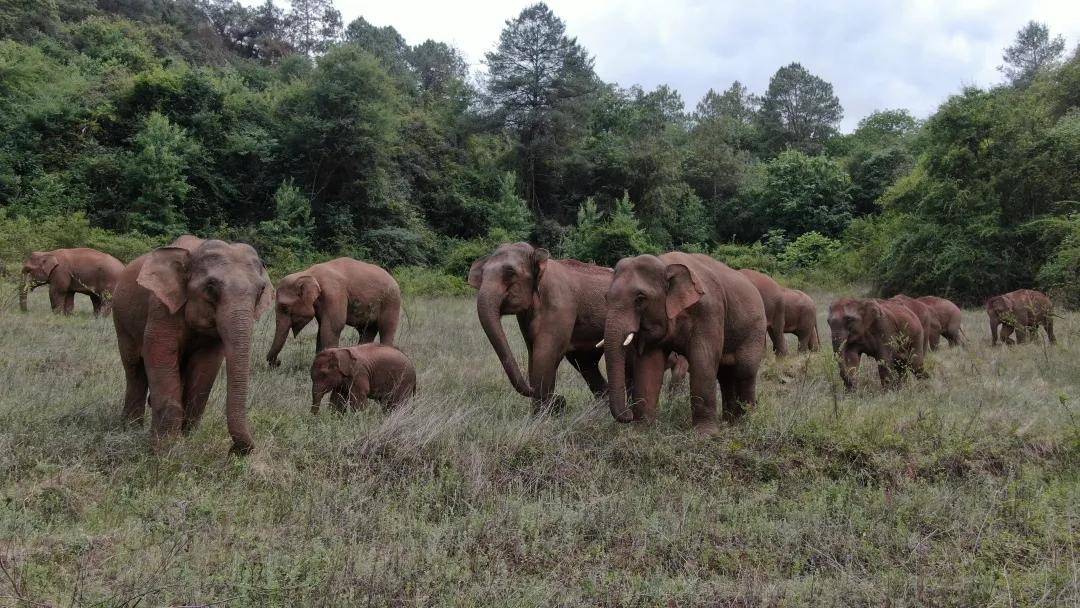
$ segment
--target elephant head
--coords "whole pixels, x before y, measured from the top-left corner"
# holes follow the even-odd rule
[[[53,252],[32,252],[29,257],[25,260],[21,271],[23,278],[19,293],[20,301],[20,308],[23,312],[27,312],[27,299],[29,291],[38,286],[48,283],[52,275],[61,264]]]
[[[522,374],[508,342],[501,323],[501,315],[525,313],[534,306],[537,285],[551,257],[547,250],[522,243],[502,244],[490,255],[476,260],[470,269],[468,283],[478,290],[477,309],[479,320],[509,379],[516,390],[523,396],[532,396],[533,390]]]
[[[834,350],[839,351],[845,344],[852,345],[866,345],[875,335],[875,326],[881,321],[883,314],[880,306],[876,301],[868,299],[864,300],[848,298],[843,298],[834,302],[830,306],[828,321],[831,330],[832,342]]]
[[[193,250],[177,247],[162,247],[149,254],[137,277],[138,284],[152,293],[161,305],[151,304],[146,327],[147,348],[160,350],[179,343],[185,331],[220,339],[224,347],[227,376],[227,425],[236,451],[247,452],[254,446],[247,426],[245,413],[250,381],[250,353],[254,323],[272,303],[273,289],[264,265],[255,250],[247,244],[231,244],[216,240],[207,240]],[[176,361],[163,361],[167,365],[176,365]],[[155,364],[151,357],[147,365]]]
[[[607,294],[607,313],[603,343],[609,387],[609,404],[613,417],[620,422],[629,422],[634,417],[626,405],[625,374],[626,349],[636,346],[639,353],[647,347],[658,347],[674,332],[678,316],[698,302],[706,292],[693,271],[684,264],[668,264],[656,256],[642,255],[620,260],[615,268],[614,278]]]
[[[312,275],[298,273],[286,277],[280,282],[276,291],[276,327],[274,339],[266,359],[271,366],[280,365],[277,357],[287,338],[290,328],[294,337],[316,316],[316,305],[322,291],[319,281]]]
[[[311,409],[312,413],[318,413],[323,397],[329,392],[342,385],[353,375],[357,359],[355,353],[346,348],[331,348],[318,353],[315,357],[311,368],[312,392],[312,402]]]

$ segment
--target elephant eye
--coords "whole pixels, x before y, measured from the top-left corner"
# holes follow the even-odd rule
[[[204,286],[204,291],[210,300],[217,300],[220,295],[221,287],[220,283],[215,279],[208,279]]]

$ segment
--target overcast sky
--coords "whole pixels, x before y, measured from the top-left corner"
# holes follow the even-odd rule
[[[761,0],[549,0],[548,4],[595,59],[596,72],[606,81],[649,88],[665,83],[679,90],[689,110],[709,88],[723,89],[738,79],[756,93],[763,92],[776,69],[795,60],[832,84],[844,108],[843,130],[849,130],[874,109],[907,108],[920,118],[929,115],[947,96],[967,85],[985,86],[1000,82],[1001,49],[1010,44],[1017,30],[1032,19],[1048,23],[1053,34],[1064,34],[1070,52],[1080,40],[1080,1],[1026,0],[807,1]],[[475,67],[481,64],[484,54],[495,46],[505,21],[536,0],[421,1],[417,0],[335,0],[346,24],[361,15],[375,25],[393,25],[411,45],[430,38],[455,45]]]

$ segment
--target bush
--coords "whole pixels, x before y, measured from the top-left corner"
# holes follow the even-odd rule
[[[750,268],[768,274],[776,274],[780,269],[780,264],[777,258],[769,253],[763,244],[759,242],[751,245],[747,245],[732,243],[719,244],[713,249],[710,255],[714,258],[736,269]]]
[[[489,254],[498,246],[499,242],[485,238],[462,241],[457,241],[450,247],[441,270],[446,274],[463,279],[467,279],[469,270],[474,260]]]
[[[463,278],[447,274],[439,270],[415,266],[403,266],[394,270],[392,274],[397,281],[405,297],[426,296],[459,296],[472,294],[473,290]]]
[[[618,202],[608,218],[604,219],[591,199],[586,201],[579,210],[577,224],[567,234],[561,246],[563,254],[567,257],[611,267],[621,258],[646,253],[659,253],[659,248],[651,242],[640,227],[628,195],[624,195]]]
[[[817,268],[830,261],[840,251],[840,242],[825,236],[815,231],[811,231],[803,234],[787,245],[779,259],[781,266],[788,272],[799,271]]]
[[[61,248],[88,247],[106,252],[126,263],[154,248],[165,244],[165,239],[148,237],[137,233],[118,234],[90,226],[86,216],[80,212],[65,216],[30,219],[23,217],[12,217],[6,210],[0,209],[0,264],[10,272],[21,265],[22,260],[31,252]]]

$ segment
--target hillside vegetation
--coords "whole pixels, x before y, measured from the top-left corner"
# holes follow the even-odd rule
[[[700,100],[683,100],[675,89],[603,82],[593,70],[593,58],[549,7],[539,3],[510,18],[481,65],[469,66],[455,49],[441,41],[405,41],[392,26],[374,26],[361,17],[345,25],[331,0],[293,0],[288,11],[270,1],[250,8],[231,0],[18,0],[6,3],[0,22],[0,260],[10,268],[30,248],[67,244],[68,230],[51,230],[59,239],[14,240],[18,227],[77,223],[112,234],[95,240],[130,260],[134,241],[151,247],[185,232],[251,242],[279,274],[340,254],[462,279],[470,261],[503,240],[528,240],[564,255],[608,264],[627,254],[677,249],[713,253],[724,260],[837,285],[862,280],[881,292],[933,293],[972,303],[1022,286],[1051,290],[1061,303],[1079,303],[1080,242],[1080,57],[1042,24],[1028,23],[1005,53],[1005,82],[990,89],[963,88],[925,122],[896,107],[862,117],[853,133],[837,132],[844,110],[831,85],[797,62],[777,68],[764,92],[721,82]],[[427,287],[461,285],[439,277],[427,277]]]

